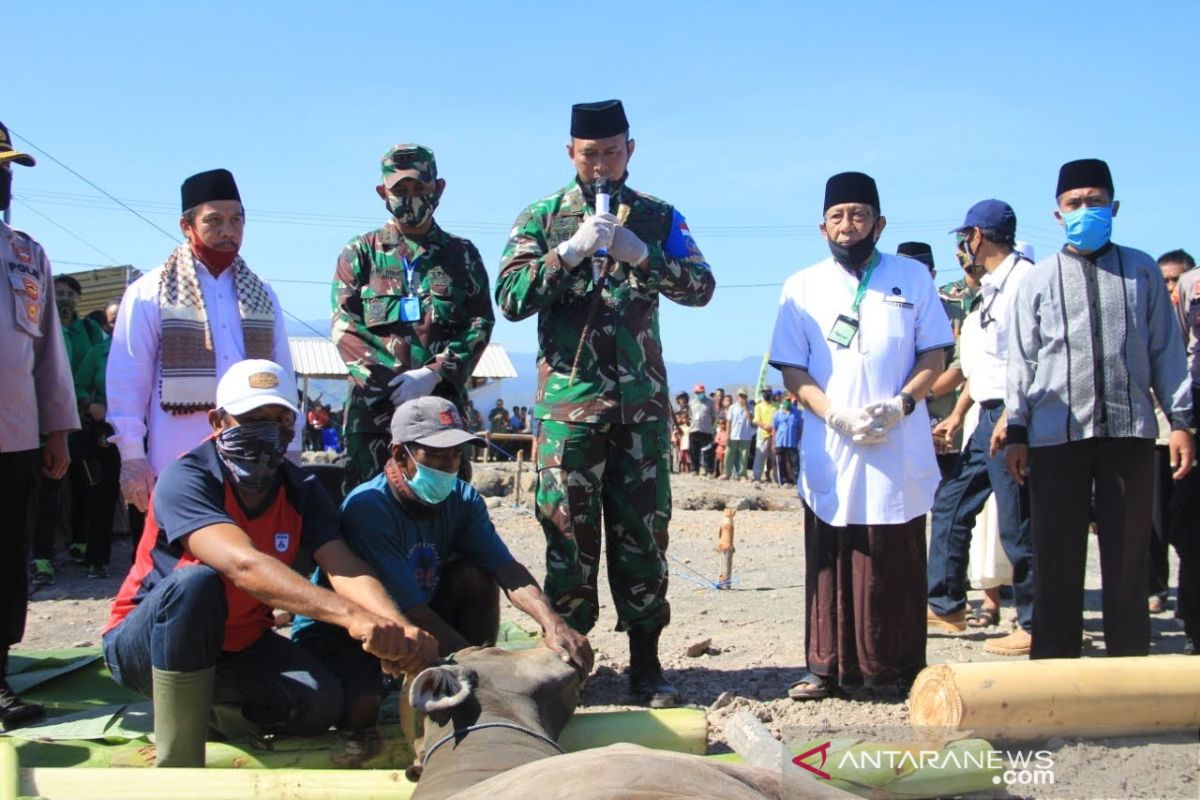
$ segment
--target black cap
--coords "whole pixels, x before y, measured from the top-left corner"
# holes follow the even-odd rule
[[[7,127],[0,123],[0,163],[9,162],[31,167],[35,165],[35,159],[31,156],[25,153],[18,151],[13,148],[11,138]]]
[[[827,181],[823,212],[836,205],[847,203],[860,203],[870,205],[878,212],[880,208],[879,196],[875,182],[870,176],[860,172],[844,172],[833,176]]]
[[[182,211],[187,211],[203,203],[224,200],[235,200],[240,202],[241,198],[233,175],[226,169],[215,169],[193,175],[186,179],[181,186]]]
[[[629,132],[629,125],[621,101],[614,99],[604,101],[576,104],[572,106],[572,112],[570,134],[572,138],[597,140]]]
[[[899,245],[897,249],[897,254],[913,258],[923,263],[932,270],[934,267],[934,261],[932,251],[929,244],[921,242],[904,242]]]
[[[1066,163],[1060,169],[1055,196],[1060,196],[1066,192],[1074,189],[1095,187],[1106,188],[1110,194],[1114,193],[1113,181],[1109,167],[1105,161],[1098,159],[1081,159]]]

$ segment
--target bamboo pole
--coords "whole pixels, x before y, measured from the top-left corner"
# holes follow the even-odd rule
[[[15,800],[20,793],[19,764],[16,750],[10,742],[0,740],[0,800]]]
[[[519,449],[517,455],[517,464],[514,478],[513,497],[514,497],[513,504],[515,506],[519,505],[521,500],[521,480],[524,462],[524,449]]]
[[[402,771],[346,770],[251,770],[225,769],[111,770],[55,768],[20,769],[20,795],[46,798],[52,800],[236,800],[409,800],[416,785],[408,781]]]
[[[914,729],[925,738],[934,739],[969,730],[976,736],[1021,740],[1057,736],[1102,737],[1194,729],[1200,726],[1200,659],[1183,656],[1136,657],[1038,660],[1034,661],[945,664],[926,668],[917,676],[909,697],[909,716]]]

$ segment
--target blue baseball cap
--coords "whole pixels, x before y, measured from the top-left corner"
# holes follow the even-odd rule
[[[994,199],[989,199],[978,202],[969,209],[962,225],[950,231],[950,233],[959,233],[971,228],[979,228],[993,230],[1015,236],[1017,223],[1015,213],[1007,203]]]

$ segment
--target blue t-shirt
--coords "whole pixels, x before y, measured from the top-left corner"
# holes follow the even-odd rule
[[[354,552],[370,565],[401,610],[431,602],[446,563],[452,558],[460,558],[493,574],[513,561],[513,557],[493,525],[483,499],[471,485],[459,479],[454,491],[444,502],[422,514],[411,513],[394,495],[384,472],[359,486],[347,497],[342,506],[341,527],[343,537]],[[312,624],[311,619],[299,615],[293,624],[293,634]],[[313,575],[313,582],[328,588],[328,581],[319,568]]]
[[[802,413],[794,406],[790,411],[778,410],[774,416],[773,425],[775,432],[775,446],[785,448],[798,448],[802,424]]]

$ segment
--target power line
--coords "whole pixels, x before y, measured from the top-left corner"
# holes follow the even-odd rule
[[[15,135],[35,150],[116,203],[132,213],[175,242],[179,241],[178,237],[165,230],[84,176],[38,146],[30,140],[10,127],[9,132]]]
[[[20,198],[14,196],[13,199],[29,210],[36,214],[93,250],[107,258],[112,262],[112,265],[119,265],[118,260],[92,243]]]

